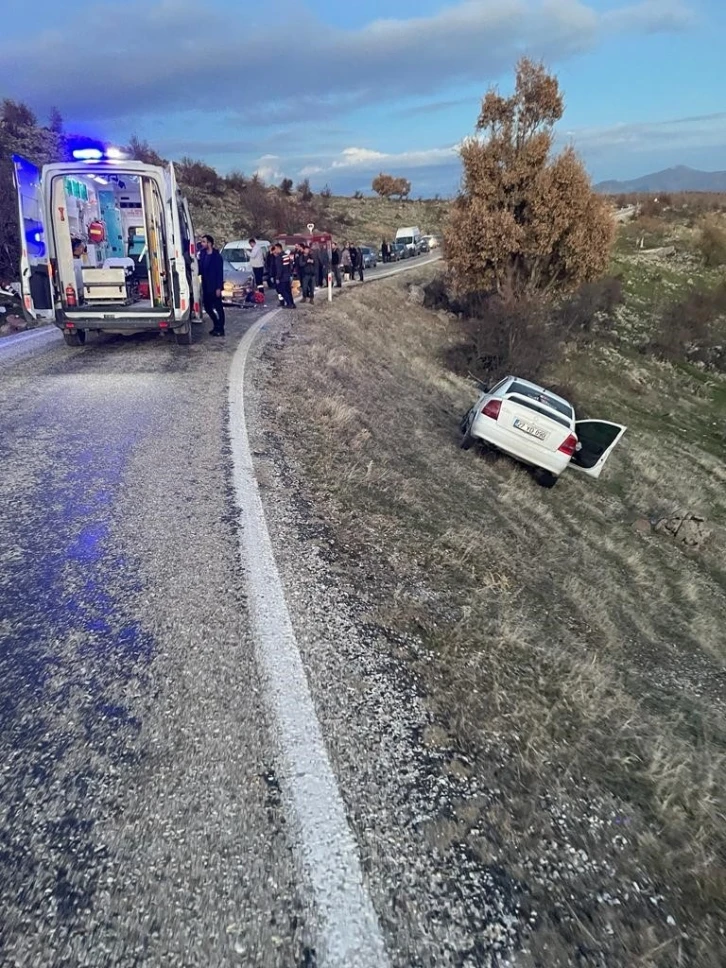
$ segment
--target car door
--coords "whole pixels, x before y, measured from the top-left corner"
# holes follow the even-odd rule
[[[55,312],[49,270],[50,266],[47,239],[47,228],[44,220],[40,170],[30,162],[20,156],[13,155],[13,174],[18,206],[21,254],[20,279],[24,316],[30,321],[55,319]]]
[[[599,478],[605,463],[627,428],[621,425],[607,421],[589,419],[575,422],[575,432],[581,446],[573,455],[569,465],[593,478]]]

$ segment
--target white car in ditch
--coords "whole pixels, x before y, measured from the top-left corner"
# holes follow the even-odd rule
[[[537,480],[543,486],[552,488],[565,468],[572,467],[594,478],[599,478],[604,465],[626,430],[624,426],[604,420],[576,420],[574,408],[567,400],[529,381],[509,375],[490,389],[483,388],[478,400],[461,420],[462,448],[469,449],[477,440],[534,468]]]

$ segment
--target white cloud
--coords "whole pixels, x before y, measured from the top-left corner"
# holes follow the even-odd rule
[[[259,158],[254,174],[258,175],[261,179],[267,182],[277,181],[281,179],[285,176],[279,165],[280,160],[279,156],[267,154]]]
[[[343,167],[355,167],[368,166],[384,160],[388,157],[385,153],[363,148],[351,147],[343,150],[340,157],[332,162],[332,168]]]
[[[590,157],[600,153],[619,150],[630,153],[653,152],[665,148],[681,150],[720,147],[726,148],[726,112],[688,117],[654,122],[626,123],[559,132],[558,141],[570,141],[579,152]]]
[[[325,170],[322,166],[316,165],[312,165],[310,166],[306,166],[300,169],[298,173],[300,177],[310,177],[321,173]]]

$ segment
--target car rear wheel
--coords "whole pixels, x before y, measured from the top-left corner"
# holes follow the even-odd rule
[[[558,477],[550,472],[540,468],[535,471],[535,479],[539,485],[545,488],[551,488],[555,486],[558,480]]]
[[[63,333],[64,340],[67,346],[77,347],[85,344],[86,340],[86,334],[85,330],[70,331],[66,330]]]

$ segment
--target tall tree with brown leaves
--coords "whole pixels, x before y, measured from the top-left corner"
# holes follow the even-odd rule
[[[492,89],[485,94],[476,127],[478,134],[466,140],[461,149],[464,170],[463,189],[456,200],[445,233],[446,251],[455,289],[460,293],[476,291],[508,292],[514,295],[567,291],[602,275],[607,266],[616,229],[606,201],[593,192],[587,172],[571,147],[556,156],[552,155],[554,125],[563,115],[563,101],[557,79],[541,65],[524,58],[518,63],[515,91],[508,99]]]

